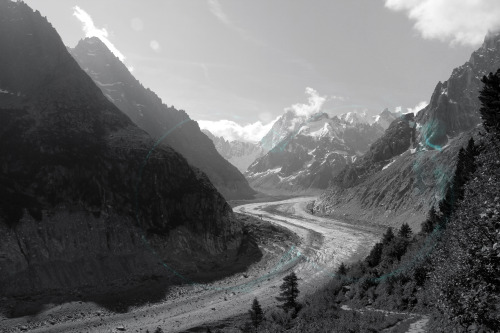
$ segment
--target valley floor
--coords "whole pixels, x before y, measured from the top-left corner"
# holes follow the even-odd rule
[[[246,315],[254,298],[257,297],[264,309],[276,305],[276,300],[283,277],[292,270],[298,275],[301,295],[307,295],[320,288],[333,276],[333,272],[341,262],[350,262],[365,256],[384,231],[379,227],[366,225],[354,225],[308,214],[306,204],[316,198],[302,197],[272,202],[251,203],[235,207],[234,212],[250,215],[286,228],[298,236],[297,241],[283,241],[279,235],[268,235],[269,242],[260,244],[263,257],[261,261],[250,266],[247,271],[209,284],[193,284],[174,287],[159,302],[130,308],[120,312],[109,311],[94,303],[86,302],[75,302],[58,305],[47,305],[45,310],[36,315],[9,319],[0,317],[0,332],[28,331],[33,332],[140,332],[153,331],[159,326],[166,332],[200,331],[194,327],[218,326],[226,320]]]

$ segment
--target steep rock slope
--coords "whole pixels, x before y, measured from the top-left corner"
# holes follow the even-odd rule
[[[183,157],[170,148],[161,146],[151,150],[155,142],[109,101],[69,54],[55,30],[38,12],[33,12],[25,3],[0,0],[0,123],[0,258],[0,295],[18,295],[54,291],[60,292],[82,287],[96,288],[158,274],[167,275],[167,270],[157,263],[163,260],[179,272],[188,274],[233,264],[243,240],[241,224],[234,218],[231,208],[201,172],[191,168]]]
[[[463,65],[454,69],[449,79],[443,83],[439,82],[436,86],[428,106],[418,114],[417,119],[418,123],[422,124],[421,134],[423,138],[428,144],[439,145],[445,145],[448,139],[456,136],[462,132],[470,130],[480,122],[478,92],[482,86],[481,79],[483,76],[500,68],[500,33],[487,35],[484,42],[479,49],[472,53],[470,60]]]
[[[258,158],[264,155],[266,151],[260,144],[260,143],[244,142],[236,140],[230,141],[226,140],[222,137],[217,137],[207,130],[202,130],[213,142],[218,152],[227,160],[242,172],[246,172],[247,168]]]
[[[431,207],[443,197],[446,184],[453,170],[458,150],[466,144],[469,137],[477,135],[480,120],[478,95],[481,86],[480,79],[485,74],[495,71],[500,65],[500,34],[486,36],[483,46],[473,53],[469,61],[459,68],[454,69],[450,79],[444,83],[438,83],[428,106],[419,112],[414,119],[416,132],[412,137],[417,140],[409,141],[402,137],[408,137],[407,130],[400,133],[391,130],[392,124],[377,145],[380,158],[375,158],[372,150],[356,163],[339,174],[330,187],[314,204],[314,211],[319,214],[347,217],[357,220],[366,220],[389,225],[397,225],[407,221],[416,230],[420,230],[420,224]],[[408,149],[393,150],[389,145],[400,140]]]
[[[280,124],[277,128],[283,130],[294,127],[296,131],[291,131],[264,156],[256,160],[248,169],[246,176],[254,188],[267,192],[314,192],[327,188],[333,178],[347,165],[353,162],[358,156],[367,151],[371,143],[383,134],[383,128],[377,124],[371,125],[353,116],[343,118],[343,120],[336,116],[331,118],[325,113],[317,113],[303,121],[303,117],[291,118],[291,111],[289,111],[275,123]],[[272,137],[277,138],[282,136],[268,134],[266,137]]]
[[[155,93],[144,87],[133,76],[122,62],[112,54],[106,46],[96,37],[81,40],[71,52],[79,64],[96,83],[108,99],[127,115],[136,124],[156,139],[164,137],[162,143],[169,145],[184,156],[190,163],[205,172],[216,188],[228,199],[240,199],[251,198],[254,193],[241,173],[218,153],[212,142],[201,131],[197,123],[189,118],[185,111],[166,106]]]

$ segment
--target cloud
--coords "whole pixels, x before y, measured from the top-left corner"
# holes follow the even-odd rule
[[[424,108],[428,105],[428,102],[424,101],[420,101],[415,107],[411,108],[407,108],[408,113],[414,113],[416,115],[418,111],[419,111]]]
[[[218,0],[208,0],[208,2],[209,8],[213,15],[217,17],[222,23],[230,27],[233,27],[233,25],[223,10],[221,5]]]
[[[262,40],[258,39],[253,36],[247,31],[239,27],[230,20],[228,16],[224,11],[221,4],[220,4],[219,0],[208,0],[208,6],[211,13],[223,24],[230,29],[238,33],[242,37],[258,45],[263,46],[268,46]]]
[[[125,59],[125,57],[115,46],[108,38],[109,34],[105,28],[100,29],[96,27],[90,15],[78,6],[73,6],[73,15],[82,23],[83,27],[82,27],[86,37],[98,37],[109,49],[109,50],[123,62]]]
[[[475,46],[481,44],[488,32],[500,29],[500,0],[385,0],[385,6],[390,9],[396,11],[404,11],[411,20],[415,21],[414,28],[426,39],[436,39],[454,44],[468,45]]]
[[[324,104],[327,98],[319,95],[317,91],[313,88],[307,87],[305,91],[306,94],[309,95],[307,104],[295,104],[285,109],[285,111],[294,111],[297,116],[303,116],[307,117],[311,115],[319,112]]]
[[[235,122],[230,120],[206,121],[202,120],[197,122],[201,129],[206,129],[216,136],[221,136],[230,141],[236,140],[241,141],[258,142],[268,133],[274,123],[278,119],[276,119],[265,125],[260,121],[242,126]]]
[[[158,41],[154,40],[151,40],[150,42],[150,46],[155,52],[159,52],[161,48],[161,47]]]

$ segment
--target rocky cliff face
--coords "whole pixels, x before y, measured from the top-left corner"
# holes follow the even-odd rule
[[[330,118],[326,113],[318,113],[305,120],[299,117],[294,120],[290,116],[290,110],[277,123],[277,128],[296,128],[295,132],[291,131],[264,156],[256,160],[248,169],[246,176],[254,188],[270,193],[285,192],[314,192],[327,188],[333,178],[348,165],[369,148],[370,144],[383,134],[383,128],[376,124],[371,125],[367,123],[359,121],[353,116],[343,118],[335,117]],[[266,137],[273,137],[269,133]],[[274,135],[275,138],[282,137]]]
[[[431,206],[442,198],[455,166],[455,160],[459,149],[467,144],[468,137],[477,135],[476,127],[480,124],[478,92],[482,87],[480,80],[482,76],[500,67],[500,34],[487,36],[482,47],[473,53],[469,61],[454,70],[450,78],[443,83],[439,82],[433,92],[430,104],[416,115],[415,119],[408,119],[407,126],[405,120],[401,118],[394,121],[381,139],[375,143],[367,154],[341,172],[332,185],[313,206],[316,213],[376,222],[383,224],[396,225],[407,222],[416,230],[420,230],[420,225]]]
[[[202,172],[190,167],[185,159],[169,147],[160,146],[153,149],[155,142],[109,101],[69,54],[55,30],[38,12],[34,13],[25,3],[2,0],[0,4],[0,120],[0,253],[0,295],[15,295],[66,290],[77,287],[105,287],[112,283],[168,272],[157,263],[163,261],[179,272],[191,274],[233,263],[243,241],[242,226],[234,217],[230,207]]]
[[[264,155],[267,152],[259,143],[245,142],[235,140],[231,141],[226,140],[222,137],[217,137],[207,130],[202,130],[213,142],[218,152],[227,160],[242,172],[246,172],[248,167],[258,158]]]
[[[422,140],[432,145],[445,145],[450,137],[454,137],[465,131],[470,130],[480,123],[478,92],[482,88],[481,77],[500,68],[500,34],[491,34],[486,37],[482,46],[472,54],[469,61],[454,70],[447,81],[438,83],[432,95],[429,105],[417,115],[417,122],[423,125],[421,132]]]
[[[207,138],[201,131],[197,123],[189,118],[185,111],[166,106],[157,95],[137,81],[122,62],[112,54],[100,40],[94,37],[82,40],[71,52],[79,64],[94,81],[108,99],[127,115],[136,124],[156,139],[163,138],[162,144],[167,144],[183,155],[190,163],[205,172],[216,188],[228,199],[244,199],[253,197],[255,192],[250,188],[244,176],[218,153],[212,141]]]

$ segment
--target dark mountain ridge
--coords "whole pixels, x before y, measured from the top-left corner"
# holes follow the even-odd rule
[[[230,207],[202,172],[189,166],[182,156],[167,146],[154,147],[155,142],[105,97],[101,91],[68,53],[55,29],[39,13],[35,12],[24,3],[1,0],[0,5],[0,123],[0,257],[0,296],[30,295],[46,292],[67,292],[76,288],[105,289],[110,286],[136,282],[146,276],[174,276],[158,263],[163,261],[180,273],[196,277],[205,271],[234,265],[244,240],[242,225],[234,216]]]
[[[244,176],[218,153],[213,143],[200,129],[197,123],[189,118],[186,112],[164,104],[160,98],[152,91],[146,88],[133,76],[122,62],[121,62],[97,37],[82,39],[75,48],[70,52],[79,64],[94,81],[108,99],[131,119],[138,126],[157,140],[161,138],[161,143],[169,145],[186,158],[189,163],[205,172],[216,188],[228,199],[245,199],[252,198],[255,193],[249,186]]]

